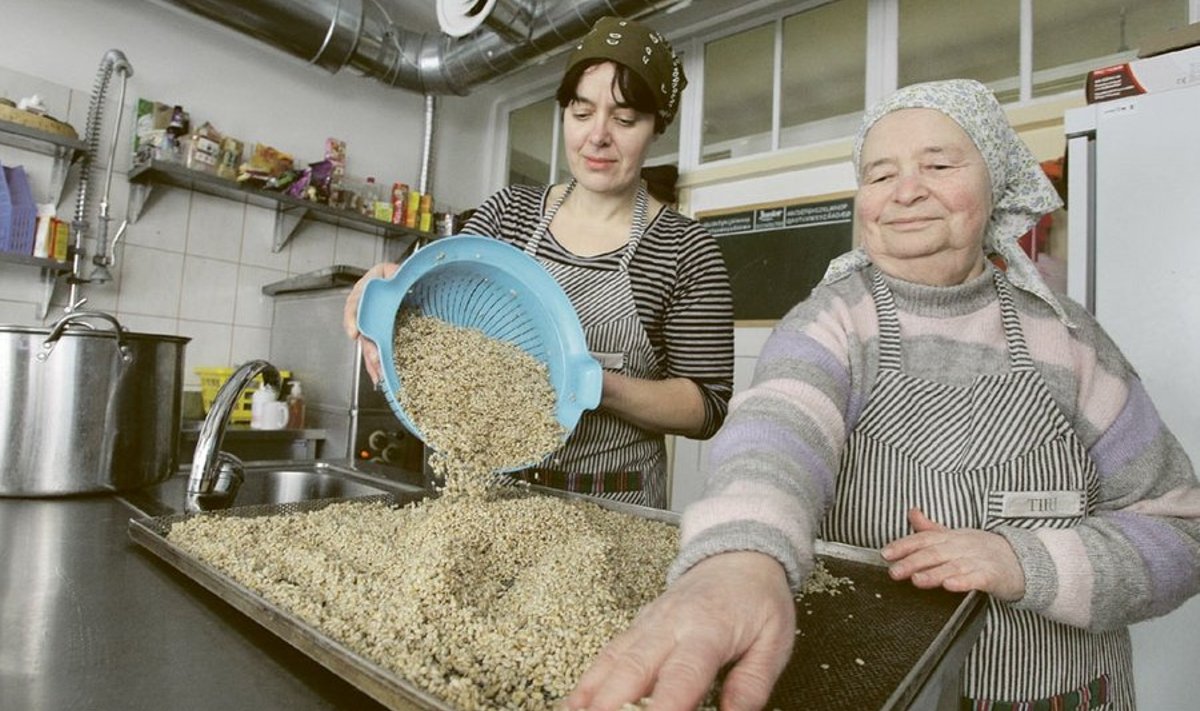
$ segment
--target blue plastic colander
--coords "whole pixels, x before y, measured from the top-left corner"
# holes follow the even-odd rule
[[[491,338],[513,343],[547,365],[552,386],[556,392],[556,418],[568,435],[573,430],[584,410],[596,408],[601,398],[602,368],[590,354],[577,314],[561,287],[538,262],[517,248],[492,238],[468,235],[443,238],[421,249],[403,262],[393,277],[368,281],[362,294],[357,317],[359,331],[378,346],[386,386],[385,393],[392,410],[409,431],[425,440],[398,400],[401,382],[393,360],[393,335],[396,316],[401,308],[416,307],[422,313],[458,326],[478,329]]]

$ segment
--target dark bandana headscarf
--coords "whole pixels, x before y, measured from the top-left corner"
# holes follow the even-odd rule
[[[654,94],[657,111],[665,126],[672,122],[678,110],[680,96],[687,83],[681,63],[669,43],[658,33],[635,21],[608,16],[598,20],[591,30],[576,46],[567,63],[568,71],[579,62],[591,59],[603,59],[618,63],[626,67],[644,81]]]

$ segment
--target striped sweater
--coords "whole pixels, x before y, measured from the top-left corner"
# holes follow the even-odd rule
[[[1101,488],[1095,513],[1070,530],[997,528],[1013,547],[1025,573],[1026,594],[1013,605],[1067,624],[1096,631],[1116,628],[1170,611],[1200,589],[1200,489],[1191,462],[1156,411],[1134,370],[1090,314],[1064,298],[1069,315],[1080,327],[1068,330],[1042,300],[1014,289],[1014,300],[1030,352],[1056,403],[1097,465]],[[878,321],[866,270],[831,285],[821,286],[783,318],[763,348],[751,387],[732,398],[727,423],[712,441],[706,468],[706,492],[683,516],[681,551],[669,574],[672,580],[705,557],[730,550],[756,550],[777,558],[796,587],[811,570],[815,534],[830,503],[844,445],[868,402],[878,369]],[[932,287],[886,278],[896,300],[902,333],[903,369],[910,375],[955,386],[968,385],[976,376],[1008,371],[1008,354],[990,267],[986,273],[958,287]]]
[[[705,421],[700,438],[710,438],[724,421],[732,391],[733,355],[732,297],[724,261],[716,242],[700,224],[667,207],[652,217],[628,267],[636,308],[650,340],[663,365],[664,378],[685,377],[696,383],[704,399]],[[546,209],[547,188],[517,185],[500,190],[483,203],[465,225],[461,232],[495,237],[524,250]],[[539,245],[537,257],[551,261],[604,270],[617,270],[623,249],[593,257],[581,257],[563,248],[551,233]]]

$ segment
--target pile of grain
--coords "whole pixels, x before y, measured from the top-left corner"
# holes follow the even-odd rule
[[[399,313],[394,331],[394,364],[401,379],[400,402],[415,425],[420,429],[425,443],[435,452],[429,459],[434,472],[443,477],[448,494],[479,494],[494,471],[535,464],[561,444],[565,433],[555,418],[556,396],[545,365],[517,346],[488,337],[479,330],[460,327],[407,309]]]
[[[662,593],[667,568],[677,551],[678,531],[674,526],[612,512],[592,504],[509,490],[484,496],[430,499],[399,509],[376,503],[339,503],[311,513],[252,518],[198,516],[174,525],[169,535],[172,542],[370,660],[462,709],[547,709],[567,694],[604,644],[630,623],[640,607]]]

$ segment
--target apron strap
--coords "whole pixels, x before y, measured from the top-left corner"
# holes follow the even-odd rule
[[[900,330],[897,312],[893,295],[885,283],[879,270],[873,266],[869,266],[871,276],[873,297],[876,304],[876,310],[879,323],[879,334],[880,370],[899,371],[901,366]]]
[[[621,271],[626,271],[635,251],[647,227],[648,207],[648,194],[644,184],[640,182],[635,197],[634,207],[628,242],[621,257],[619,267]],[[549,230],[549,226],[557,213],[578,182],[573,178],[567,185],[563,193],[543,215],[531,238],[525,245],[524,252],[535,259],[537,250]],[[546,188],[548,196],[550,188]]]
[[[993,273],[993,279],[998,295],[1002,321],[1009,351],[1011,367],[1013,371],[1027,371],[1034,370],[1034,364],[1024,337],[1016,308],[1013,302],[1011,288],[1006,277],[1001,274],[1000,270],[996,269]]]

